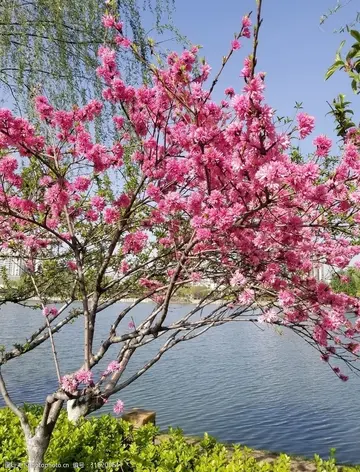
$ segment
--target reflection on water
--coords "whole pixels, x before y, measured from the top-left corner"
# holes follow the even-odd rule
[[[163,428],[170,425],[182,427],[187,434],[201,434],[206,431],[223,441],[244,443],[251,447],[311,456],[316,453],[326,457],[331,447],[337,447],[337,458],[343,462],[360,462],[360,409],[359,378],[352,373],[347,383],[340,382],[325,364],[319,360],[319,355],[298,337],[288,332],[281,336],[268,326],[261,330],[253,324],[235,323],[216,328],[195,340],[180,344],[166,354],[159,363],[119,395],[127,407],[143,407],[156,410],[158,424]],[[56,377],[53,365],[50,344],[46,343],[23,357],[9,362],[3,369],[10,393],[16,401],[43,402],[47,394],[56,388]],[[13,342],[24,340],[42,320],[41,312],[7,305],[0,312],[0,343],[10,347]],[[63,374],[80,367],[82,358],[82,318],[55,336]],[[98,316],[97,343],[104,339],[112,319],[125,305],[120,303]],[[159,346],[159,340],[139,350],[131,362],[127,376],[146,362]],[[148,304],[143,304],[135,310],[135,321],[141,319],[152,307]],[[178,305],[172,307],[174,317],[189,307]],[[115,358],[116,349],[112,349],[100,369]],[[112,411],[113,400],[100,411]],[[128,330],[127,319],[122,330]]]

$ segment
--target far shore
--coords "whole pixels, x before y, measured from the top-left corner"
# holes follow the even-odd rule
[[[193,305],[199,303],[200,300],[192,299],[174,299],[171,304],[191,304]],[[132,303],[136,302],[139,298],[124,298],[119,300],[115,303]],[[64,301],[60,299],[56,298],[52,298],[47,300],[51,303],[64,303]],[[33,297],[25,300],[29,302],[33,302],[37,303],[41,301],[38,297]],[[147,298],[143,300],[139,303],[155,303],[149,298]],[[216,305],[220,304],[220,301],[214,301],[210,304],[216,304]],[[79,304],[82,300],[78,300]]]
[[[201,301],[198,299],[193,299],[179,298],[171,301],[171,305],[196,305]],[[116,303],[124,303],[131,304],[136,302],[139,298],[124,298],[117,301]],[[34,304],[39,303],[42,301],[37,297],[32,297],[21,303],[27,304],[25,303]],[[46,303],[61,304],[65,303],[64,301],[58,298],[49,298]],[[266,305],[267,301],[266,300],[263,302],[259,301],[254,304],[254,307],[260,307]],[[145,303],[145,304],[154,303],[154,301],[149,298],[147,298],[138,303],[142,304]],[[223,300],[215,300],[207,305],[218,305],[222,304]],[[81,303],[81,300],[76,300],[76,302]]]

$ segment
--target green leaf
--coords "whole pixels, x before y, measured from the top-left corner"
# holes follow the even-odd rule
[[[335,62],[343,60],[341,58],[341,57],[340,53],[342,49],[345,44],[346,41],[344,39],[340,44],[340,45],[336,53],[335,60]]]
[[[360,42],[360,32],[356,30],[350,30],[350,32],[351,36],[359,42]]]
[[[349,60],[354,58],[358,52],[358,50],[354,48],[351,48],[346,57],[346,60],[349,61]]]
[[[325,80],[328,80],[339,68],[344,66],[345,65],[344,61],[340,60],[338,60],[328,69],[325,75]]]

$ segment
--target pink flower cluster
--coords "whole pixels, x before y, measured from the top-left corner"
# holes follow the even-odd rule
[[[61,378],[61,387],[64,391],[69,393],[73,393],[77,391],[81,383],[87,386],[93,386],[93,372],[85,370],[81,370],[73,374],[69,375],[69,373]]]
[[[117,361],[111,361],[107,367],[103,374],[103,376],[107,376],[113,373],[118,372],[121,368],[121,366],[119,362]]]
[[[315,124],[315,117],[311,116],[304,112],[302,112],[297,115],[298,128],[300,137],[300,139],[303,139],[313,132],[313,131]]]
[[[316,155],[320,157],[324,157],[328,156],[329,153],[332,145],[332,140],[323,135],[320,135],[314,139],[313,143],[317,148],[315,152]]]
[[[45,306],[47,307],[44,307],[42,312],[44,316],[48,317],[51,316],[55,317],[58,316],[58,309],[55,307],[51,307]]]
[[[148,237],[146,233],[142,231],[137,231],[137,232],[126,235],[124,239],[123,250],[124,254],[130,253],[137,254],[142,251],[146,244],[148,239]]]
[[[118,415],[121,414],[124,410],[124,403],[120,399],[118,400],[117,400],[115,404],[113,409],[114,413]]]
[[[205,63],[198,67],[198,48],[170,54],[164,67],[150,69],[151,81],[146,85],[128,85],[118,69],[116,50],[102,46],[98,53],[100,65],[96,72],[104,83],[103,100],[124,113],[113,117],[116,139],[96,142],[89,123],[102,113],[102,102],[93,99],[86,106],[57,110],[42,96],[35,100],[40,119],[53,136],[43,135],[25,119],[14,117],[9,110],[0,110],[0,237],[8,251],[24,253],[29,270],[35,271],[34,261],[43,254],[65,254],[67,268],[75,273],[101,273],[101,261],[109,259],[103,278],[111,272],[122,285],[130,282],[157,291],[152,300],[161,306],[165,298],[164,291],[172,281],[178,284],[208,280],[226,292],[228,306],[251,305],[268,293],[270,301],[258,321],[268,323],[284,323],[290,328],[305,328],[328,362],[343,349],[349,357],[358,353],[356,338],[360,333],[360,304],[358,299],[333,291],[330,285],[313,278],[314,270],[323,263],[338,269],[345,268],[360,249],[354,242],[359,237],[360,207],[360,175],[359,130],[350,130],[333,169],[329,173],[323,161],[332,150],[332,141],[323,134],[314,138],[314,157],[297,162],[293,159],[291,143],[296,134],[303,140],[314,131],[315,118],[302,111],[296,116],[296,124],[290,132],[279,131],[274,118],[275,111],[265,101],[265,73],[254,73],[252,57],[245,58],[242,72],[244,87],[227,87],[223,99],[217,102],[206,85],[211,67]],[[70,392],[92,383],[91,373],[82,371],[63,378],[63,389]],[[123,47],[131,43],[122,34],[123,24],[107,14],[103,20],[105,27],[114,29],[114,41]],[[239,49],[243,37],[250,37],[251,19],[243,17],[241,31],[231,43],[232,50]],[[35,188],[30,193],[27,180],[38,168]],[[105,371],[105,376],[118,371],[120,365],[114,360]],[[56,315],[47,306],[44,316]],[[355,320],[348,320],[348,311],[355,313]]]

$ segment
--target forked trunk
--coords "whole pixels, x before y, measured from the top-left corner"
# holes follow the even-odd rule
[[[49,444],[50,438],[46,433],[44,429],[38,429],[33,437],[29,438],[26,442],[28,455],[28,472],[39,472],[44,470],[45,466],[44,462],[45,454],[47,450]]]

